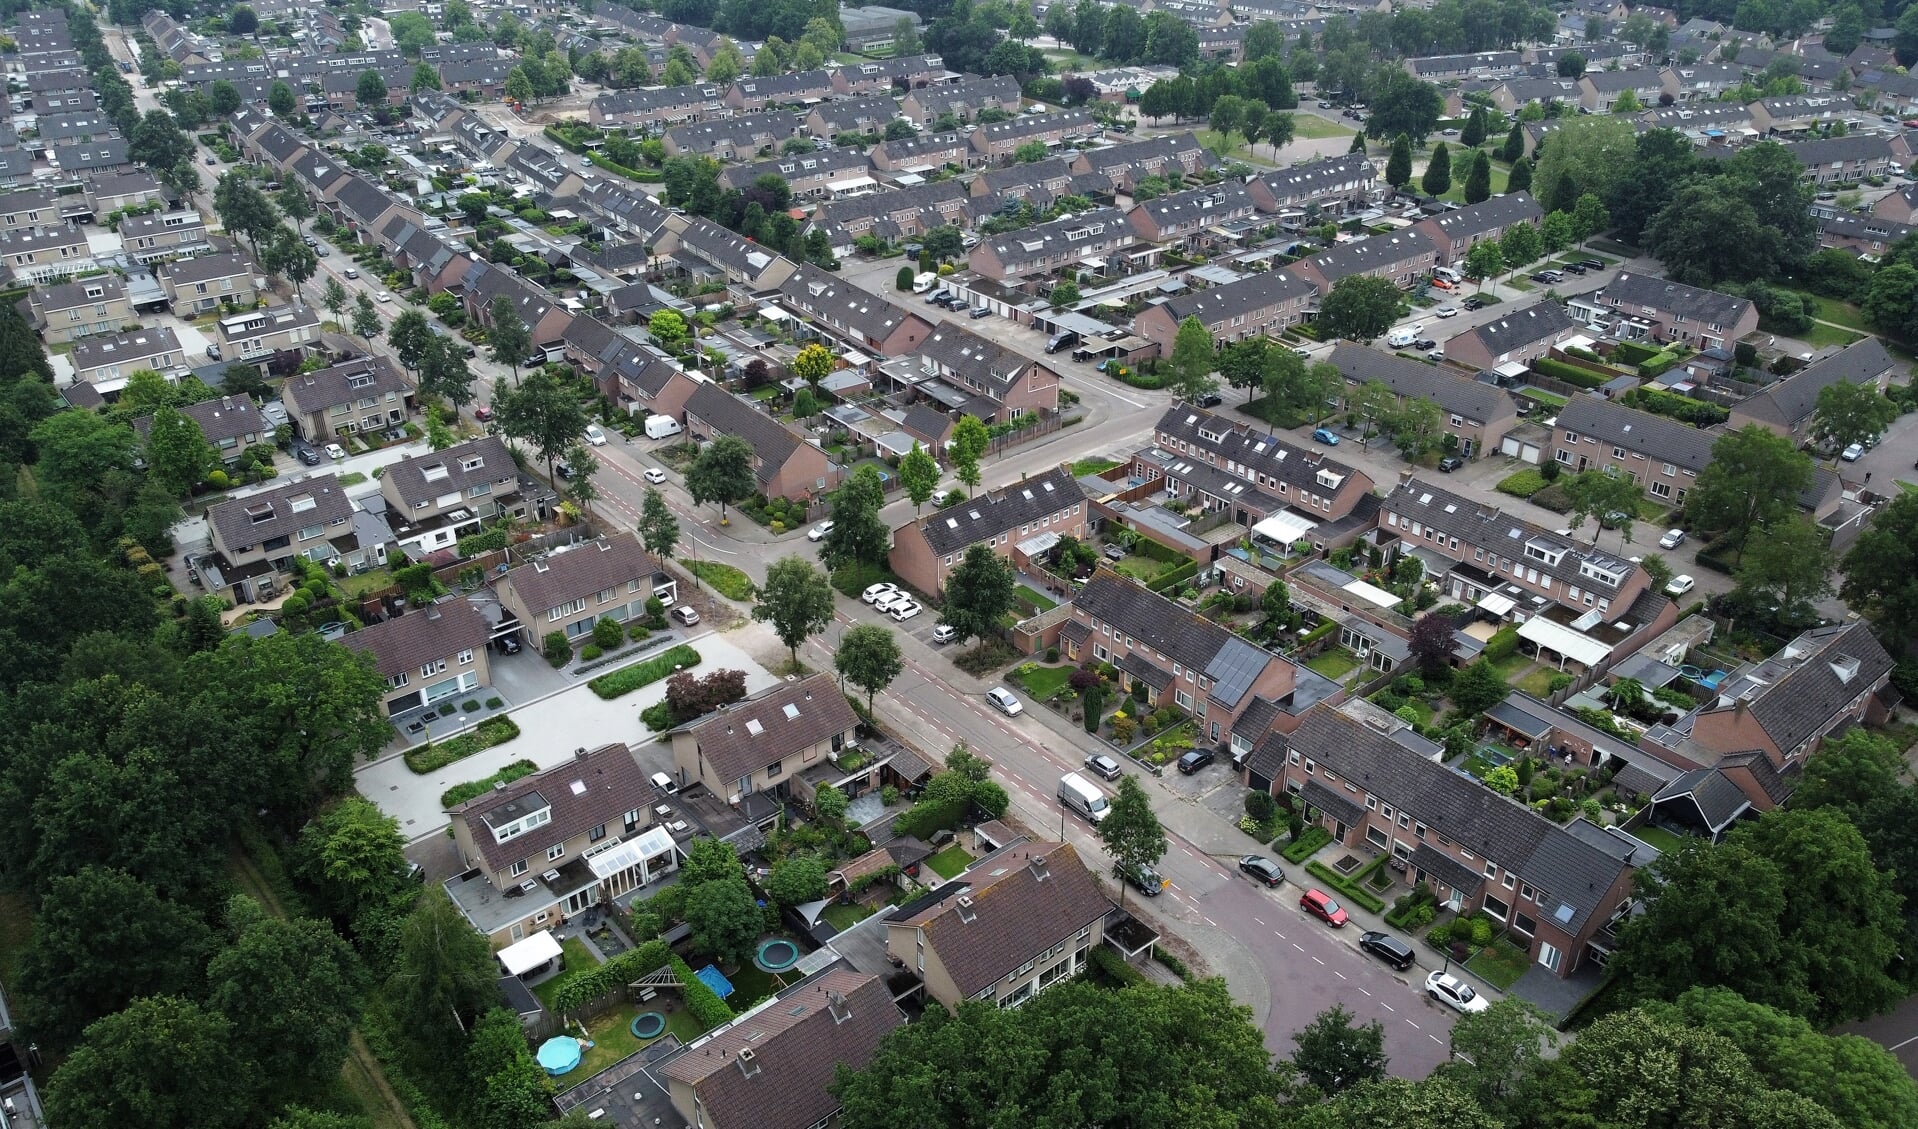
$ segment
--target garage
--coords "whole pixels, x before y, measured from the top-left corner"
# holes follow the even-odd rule
[[[1507,436],[1501,442],[1501,454],[1519,459],[1527,464],[1538,464],[1541,460],[1542,450],[1539,445],[1521,440],[1515,437]]]

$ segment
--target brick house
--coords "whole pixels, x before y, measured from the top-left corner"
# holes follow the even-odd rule
[[[790,111],[770,111],[684,124],[666,129],[661,138],[668,156],[703,155],[724,161],[751,160],[765,150],[774,148],[804,132],[804,116]]]
[[[943,323],[935,327],[906,361],[917,359],[920,373],[941,379],[972,397],[963,408],[987,423],[1005,422],[1030,413],[1050,414],[1057,411],[1061,375],[1047,365],[1014,352],[952,323]]]
[[[194,255],[211,249],[204,218],[195,209],[185,208],[122,218],[118,230],[126,250],[138,261],[147,264]]]
[[[867,157],[855,149],[834,149],[782,156],[750,164],[729,166],[720,172],[720,183],[724,188],[744,190],[752,186],[761,176],[776,175],[785,180],[796,198],[826,196],[873,183],[868,175],[872,169]]]
[[[886,141],[872,148],[869,153],[874,168],[886,172],[900,174],[932,172],[949,166],[962,169],[977,167],[983,159],[973,150],[969,136],[966,132],[922,133],[917,137]]]
[[[970,189],[971,196],[987,198],[1001,208],[1014,201],[1024,201],[1040,212],[1050,210],[1062,197],[1074,195],[1089,197],[1110,189],[1110,182],[1096,174],[1076,172],[1066,160],[1055,157],[1043,161],[1016,165],[1007,168],[983,170],[971,180]]]
[[[1529,192],[1522,191],[1491,198],[1477,204],[1427,217],[1416,224],[1414,229],[1426,235],[1436,250],[1438,265],[1454,266],[1462,262],[1472,246],[1482,241],[1499,239],[1510,228],[1524,222],[1539,224],[1544,216],[1543,210]]]
[[[1139,180],[1149,177],[1194,176],[1203,170],[1216,167],[1219,162],[1198,141],[1194,133],[1188,132],[1126,142],[1115,145],[1081,150],[1068,158],[1073,171],[1100,177],[1127,193],[1131,193]]]
[[[1840,382],[1870,384],[1883,393],[1893,373],[1900,367],[1875,337],[1867,337],[1813,363],[1732,407],[1727,427],[1734,430],[1753,423],[1798,441],[1806,440],[1819,393],[1829,385]]]
[[[1246,187],[1259,211],[1284,216],[1294,212],[1302,219],[1308,207],[1317,206],[1321,212],[1337,215],[1364,208],[1372,202],[1379,182],[1378,167],[1363,153],[1349,153],[1341,156],[1310,161],[1256,176],[1248,181]]]
[[[340,640],[347,649],[371,655],[376,669],[388,685],[382,701],[389,717],[464,694],[474,694],[489,683],[488,646],[490,626],[475,604],[457,594],[350,633]]]
[[[69,223],[30,229],[22,228],[0,233],[0,264],[4,264],[12,280],[31,285],[39,285],[93,268],[95,261],[84,231],[76,225]]]
[[[1749,299],[1694,287],[1654,276],[1622,271],[1599,290],[1571,298],[1569,312],[1595,330],[1610,333],[1622,339],[1652,338],[1662,341],[1680,341],[1701,350],[1710,348],[1729,349],[1737,342],[1757,330],[1758,312]]]
[[[971,227],[974,216],[990,210],[970,197],[964,185],[952,179],[851,196],[822,203],[813,213],[806,231],[825,230],[837,254],[851,255],[856,238],[866,234],[889,242],[917,237],[939,226]]]
[[[1136,231],[1117,208],[1099,208],[1072,216],[1066,216],[1004,234],[984,237],[968,252],[968,266],[983,277],[1002,282],[1082,268],[1104,272],[1110,259],[1136,242]]]
[[[604,92],[589,102],[589,122],[598,127],[622,127],[684,124],[727,115],[731,112],[724,102],[726,88],[721,84],[703,83],[690,85]]]
[[[1858,133],[1841,137],[1818,139],[1787,145],[1786,149],[1804,166],[1806,178],[1820,186],[1845,183],[1856,184],[1867,179],[1888,176],[1898,163],[1890,140],[1882,134]]]
[[[972,544],[984,544],[1012,562],[1016,570],[1047,552],[1065,536],[1086,540],[1090,508],[1081,485],[1068,467],[1060,467],[915,519],[895,530],[889,559],[892,571],[915,590],[935,596],[943,592],[947,578]]]
[[[1664,89],[1662,76],[1658,70],[1650,68],[1634,68],[1625,70],[1588,72],[1578,82],[1578,102],[1584,110],[1598,114],[1610,114],[1614,106],[1625,93],[1630,92],[1641,108],[1657,105]]]
[[[165,264],[155,272],[177,315],[193,316],[213,311],[228,303],[240,308],[249,308],[269,293],[269,282],[264,272],[238,251],[205,255]]]
[[[974,152],[989,161],[1004,164],[1012,163],[1015,151],[1022,145],[1038,141],[1050,148],[1058,147],[1070,136],[1095,133],[1099,127],[1097,121],[1086,110],[1064,110],[1039,114],[1023,114],[1006,121],[975,126],[970,135]]]
[[[1197,317],[1205,324],[1217,345],[1258,336],[1276,336],[1276,332],[1303,321],[1318,293],[1308,281],[1280,271],[1250,274],[1236,281],[1183,294],[1147,306],[1134,318],[1134,332],[1158,344],[1160,357],[1171,357],[1179,325],[1188,317]]]
[[[1529,363],[1545,355],[1568,339],[1585,331],[1585,327],[1569,315],[1564,307],[1553,301],[1541,301],[1455,335],[1443,344],[1447,361],[1486,370],[1511,362]]]
[[[26,302],[30,321],[47,344],[69,343],[89,336],[116,333],[136,320],[124,283],[113,273],[36,289],[29,292]]]
[[[713,795],[753,818],[770,798],[792,799],[791,780],[810,766],[836,760],[840,752],[853,744],[858,719],[831,673],[819,673],[797,682],[781,683],[732,705],[674,728],[668,734],[677,782],[682,789],[701,784]]]
[[[646,614],[646,602],[655,596],[668,605],[676,602],[677,583],[655,558],[644,550],[635,534],[624,532],[569,547],[520,565],[507,572],[495,586],[502,606],[517,622],[524,641],[537,648],[548,634],[560,633],[572,641],[590,635],[596,622],[604,618],[623,623]]]
[[[933,330],[933,326],[914,312],[852,284],[811,264],[799,264],[780,287],[779,302],[788,310],[858,350],[882,357],[896,357],[912,352]]]
[[[740,398],[716,384],[701,384],[685,401],[685,427],[689,440],[704,443],[723,433],[743,437],[754,450],[754,473],[760,492],[767,496],[801,500],[820,496],[837,484],[841,471],[809,437],[771,417],[753,402]]]
[[[758,111],[770,106],[793,105],[822,101],[836,94],[833,73],[823,68],[764,77],[752,76],[741,77],[726,90],[722,101],[735,110]]]
[[[960,122],[969,121],[982,110],[990,108],[1016,114],[1020,108],[1023,99],[1017,79],[1010,74],[992,77],[970,76],[953,83],[930,84],[907,93],[898,106],[899,113],[921,129],[927,128],[942,115],[950,114]]]
[[[289,570],[297,557],[325,563],[358,549],[352,529],[353,505],[333,474],[322,474],[213,506],[207,512],[211,547],[220,557],[222,580],[230,580],[237,602],[250,602],[253,592],[265,596],[274,587],[270,580],[256,585],[256,578]],[[210,576],[209,591],[219,586]]]
[[[1336,344],[1328,359],[1344,375],[1348,392],[1368,382],[1379,381],[1391,389],[1402,403],[1408,399],[1425,399],[1437,404],[1444,416],[1443,430],[1459,440],[1458,452],[1468,458],[1499,450],[1502,437],[1519,425],[1516,402],[1505,390],[1422,363],[1343,340]]]
[[[304,353],[307,348],[319,345],[321,340],[318,311],[313,307],[296,304],[266,307],[221,317],[217,323],[219,340],[228,360],[260,362],[284,352]]]
[[[1328,293],[1340,278],[1363,275],[1386,278],[1402,288],[1410,288],[1437,264],[1437,250],[1430,239],[1415,229],[1408,229],[1389,235],[1379,235],[1315,253],[1288,265],[1284,270],[1313,284],[1321,296]]]
[[[834,91],[841,94],[869,93],[902,88],[909,89],[935,81],[947,73],[942,58],[936,54],[918,54],[885,59],[862,59],[832,69]]]
[[[1192,248],[1209,228],[1245,219],[1254,213],[1253,201],[1244,186],[1234,181],[1224,181],[1216,185],[1200,187],[1159,197],[1133,206],[1126,214],[1128,224],[1141,239],[1155,243],[1173,243]]]
[[[238,464],[246,448],[261,443],[273,443],[275,436],[275,426],[265,420],[257,404],[249,397],[222,397],[179,406],[176,410],[199,426],[203,438],[212,445],[229,468]],[[143,416],[134,421],[134,428],[144,439],[150,430],[152,416]]]
[[[489,435],[459,443],[444,449],[406,457],[388,466],[380,481],[380,491],[387,504],[387,519],[400,543],[418,549],[422,554],[455,547],[458,538],[480,532],[486,524],[502,514],[517,518],[526,516],[526,500],[520,491],[518,470],[503,439]]]
[[[185,368],[186,359],[172,327],[163,326],[156,328],[143,328],[110,335],[94,335],[77,341],[69,354],[77,381],[89,384],[102,393],[116,392],[124,387],[132,373],[142,370],[158,371],[172,380]]]
[[[843,134],[881,134],[888,123],[898,116],[899,104],[887,94],[867,97],[832,100],[813,106],[805,117],[806,128],[813,137],[821,141],[831,141]]]
[[[1131,476],[1147,482],[1163,480],[1166,491],[1199,506],[1202,512],[1226,511],[1240,525],[1250,526],[1290,508],[1310,516],[1309,524],[1337,522],[1361,510],[1375,483],[1363,470],[1332,460],[1323,448],[1302,448],[1245,423],[1195,407],[1174,404],[1163,412],[1155,427],[1152,446],[1134,454]]]

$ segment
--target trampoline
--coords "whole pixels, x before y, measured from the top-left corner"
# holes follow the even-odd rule
[[[662,1013],[649,1011],[637,1015],[630,1024],[630,1032],[636,1039],[654,1039],[666,1029],[666,1019]]]
[[[576,1037],[561,1035],[547,1040],[538,1048],[536,1059],[549,1076],[561,1076],[578,1067],[582,1057],[580,1042]]]
[[[762,971],[770,973],[778,973],[792,968],[800,958],[800,952],[795,942],[782,938],[773,938],[764,942],[759,946],[754,958],[754,965]]]

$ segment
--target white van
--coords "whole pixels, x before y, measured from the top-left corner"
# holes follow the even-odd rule
[[[643,425],[645,435],[650,439],[658,439],[679,434],[683,431],[681,424],[672,417],[664,415],[653,415],[646,418]]]
[[[1103,821],[1110,811],[1110,803],[1105,794],[1077,773],[1067,773],[1061,778],[1058,789],[1058,798],[1066,807],[1095,825]]]
[[[1432,272],[1433,276],[1439,278],[1456,285],[1462,281],[1462,277],[1458,271],[1449,267],[1435,267]]]
[[[1387,338],[1387,344],[1391,347],[1403,347],[1410,346],[1419,340],[1422,329],[1422,323],[1416,323],[1391,331]]]
[[[914,280],[912,289],[915,294],[924,294],[931,290],[940,280],[939,275],[934,272],[925,272],[917,275]]]

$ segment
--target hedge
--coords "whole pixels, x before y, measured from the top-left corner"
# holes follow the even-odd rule
[[[1638,365],[1658,355],[1660,350],[1652,347],[1629,341],[1622,341],[1617,344],[1613,354],[1627,363]]]
[[[1682,421],[1703,428],[1725,422],[1729,415],[1729,410],[1720,406],[1677,394],[1642,386],[1620,399],[1627,405]]]
[[[673,674],[676,668],[692,668],[702,661],[699,652],[689,645],[680,644],[655,657],[590,680],[589,686],[596,695],[605,700],[617,698]]]
[[[923,799],[894,820],[894,832],[928,841],[936,831],[956,828],[971,806],[971,798],[960,800],[937,801]]]
[[[1332,841],[1332,834],[1320,826],[1314,825],[1304,829],[1299,839],[1283,848],[1280,853],[1285,860],[1297,864],[1303,863],[1321,848]]]
[[[494,774],[483,779],[462,783],[454,786],[442,794],[441,803],[443,809],[449,809],[487,792],[497,783],[509,783],[538,771],[538,766],[531,760],[522,759],[510,763]]]
[[[1302,648],[1328,636],[1338,628],[1338,621],[1329,619],[1300,638],[1299,646]]]
[[[1481,651],[1483,657],[1494,662],[1508,657],[1516,652],[1519,642],[1518,628],[1514,625],[1508,624],[1496,631],[1486,642]]]
[[[1371,864],[1358,871],[1349,879],[1325,864],[1314,861],[1306,864],[1307,872],[1329,885],[1350,901],[1373,913],[1381,913],[1385,907],[1385,901],[1362,888],[1361,883],[1365,875],[1385,862],[1387,856],[1382,855]]]
[[[729,1022],[735,1017],[733,1011],[706,983],[695,975],[688,964],[676,954],[671,957],[671,969],[681,981],[683,993],[688,1010],[710,1030]]]
[[[1187,558],[1184,563],[1162,573],[1146,584],[1148,590],[1157,593],[1162,593],[1170,589],[1182,586],[1184,582],[1195,576],[1198,570],[1198,563]]]
[[[570,972],[553,994],[553,1010],[562,1013],[571,1012],[594,1000],[618,990],[676,960],[666,942],[655,938],[596,966]]]
[[[1653,378],[1663,374],[1682,360],[1684,355],[1670,352],[1662,352],[1639,364],[1639,373],[1646,378]]]
[[[1112,948],[1102,945],[1093,949],[1090,957],[1091,963],[1103,974],[1125,987],[1149,982],[1145,975],[1118,955]]]
[[[456,551],[461,558],[465,558],[502,550],[507,546],[507,531],[502,528],[495,528],[458,539],[456,543]]]
[[[422,774],[436,770],[464,758],[514,739],[520,735],[520,730],[516,723],[503,714],[483,720],[471,731],[438,743],[429,742],[406,751],[404,758],[409,768],[416,773]]]
[[[1609,382],[1607,378],[1580,367],[1549,357],[1541,357],[1533,361],[1532,366],[1535,371],[1547,376],[1584,389],[1596,389]]]

